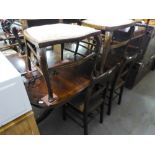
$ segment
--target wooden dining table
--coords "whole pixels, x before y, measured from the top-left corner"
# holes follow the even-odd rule
[[[127,28],[133,26],[135,26],[138,21],[131,20],[127,19],[106,19],[108,20],[100,19],[90,19],[86,20],[82,20],[82,25],[97,29],[97,30],[101,30],[105,34],[104,39],[104,43],[101,45],[103,45],[102,50],[103,54],[101,55],[103,56],[102,60],[102,64],[103,70],[107,59],[108,53],[109,53],[111,48],[111,44],[113,36],[114,31]],[[125,41],[124,43],[126,43]]]

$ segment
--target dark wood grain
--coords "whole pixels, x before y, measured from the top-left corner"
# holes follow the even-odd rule
[[[89,76],[86,74],[84,74],[79,72],[78,73],[76,68],[68,68],[67,70],[65,69],[59,69],[57,75],[52,76],[52,79],[50,76],[50,81],[52,81],[52,84],[53,92],[57,97],[55,101],[53,102],[51,102],[50,106],[54,107],[59,106],[64,103],[72,97],[87,87],[90,83],[90,76]],[[33,85],[29,85],[29,87],[27,87],[27,91],[32,102],[36,102],[48,94],[45,81],[41,76],[41,79],[36,80],[35,84]],[[47,106],[49,106],[48,102],[44,104]]]

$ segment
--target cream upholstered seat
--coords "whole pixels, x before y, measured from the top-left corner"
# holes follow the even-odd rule
[[[107,19],[109,20],[95,19],[90,19],[86,20],[83,20],[82,23],[83,25],[91,27],[96,29],[103,30],[109,30],[118,29],[121,25],[121,27],[125,26],[123,27],[128,27],[128,25],[135,24],[135,21],[127,19],[125,21],[124,19],[122,20],[119,19],[115,20],[111,19],[113,20]]]
[[[84,37],[95,34],[99,32],[100,34],[100,31],[95,29],[82,26],[76,25],[67,24],[63,24],[59,23],[60,24],[55,24],[39,26],[29,28],[25,30],[24,31],[24,35],[26,39],[35,45],[39,45],[49,43],[59,43],[59,41],[76,39]]]

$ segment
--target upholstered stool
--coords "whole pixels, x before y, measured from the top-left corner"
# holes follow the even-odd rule
[[[105,67],[105,64],[107,60],[108,55],[111,49],[115,49],[126,45],[129,41],[133,33],[135,24],[137,23],[137,21],[129,20],[128,19],[124,20],[118,20],[110,19],[106,20],[96,19],[84,20],[82,21],[82,25],[93,28],[97,29],[102,31],[103,40],[103,44],[102,57],[103,55],[102,62],[102,66]],[[127,36],[125,39],[119,40],[118,41],[118,36],[116,40],[114,37],[119,35],[115,35],[116,31],[121,30],[126,28],[130,28],[132,29],[128,29]]]
[[[95,29],[77,25],[64,24],[58,23],[60,24],[56,24],[39,26],[28,28],[24,30],[24,34],[27,46],[27,61],[29,70],[31,70],[31,61],[32,55],[37,60],[35,65],[45,79],[47,87],[48,92],[48,96],[42,99],[46,102],[52,103],[57,97],[57,96],[53,94],[53,91],[51,87],[51,82],[49,78],[49,69],[47,64],[46,51],[46,47],[48,46],[52,46],[56,44],[68,43],[77,42],[84,39],[91,37],[93,36],[96,41],[96,48],[95,53],[92,53],[89,55],[80,60],[81,61],[67,62],[63,61],[63,52],[61,52],[61,58],[62,62],[58,64],[57,64],[52,68],[57,67],[55,68],[73,66],[83,62],[86,60],[91,58],[95,54],[99,53],[101,45],[100,36],[99,36],[101,32],[99,30],[95,30]]]

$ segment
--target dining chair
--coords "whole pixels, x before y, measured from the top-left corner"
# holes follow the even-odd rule
[[[113,102],[117,99],[115,98],[119,99],[117,100],[117,104],[121,104],[122,97],[125,84],[127,78],[131,68],[132,68],[132,66],[136,60],[137,56],[136,54],[132,56],[125,56],[123,60],[117,64],[118,68],[114,75],[110,80],[110,82],[109,87],[107,91],[106,98],[108,99],[107,103],[108,107],[107,114],[110,115],[111,113],[112,106]]]
[[[113,67],[113,68],[106,72],[98,76],[94,75],[92,75],[92,80],[89,86],[83,91],[73,98],[67,103],[63,106],[63,118],[65,121],[68,116],[71,120],[72,120],[77,123],[82,127],[84,128],[84,134],[87,135],[88,133],[88,124],[96,115],[96,114],[100,113],[100,123],[104,122],[103,121],[104,107],[104,102],[109,78],[112,73],[116,68],[117,67]],[[81,122],[82,120],[82,124]]]

